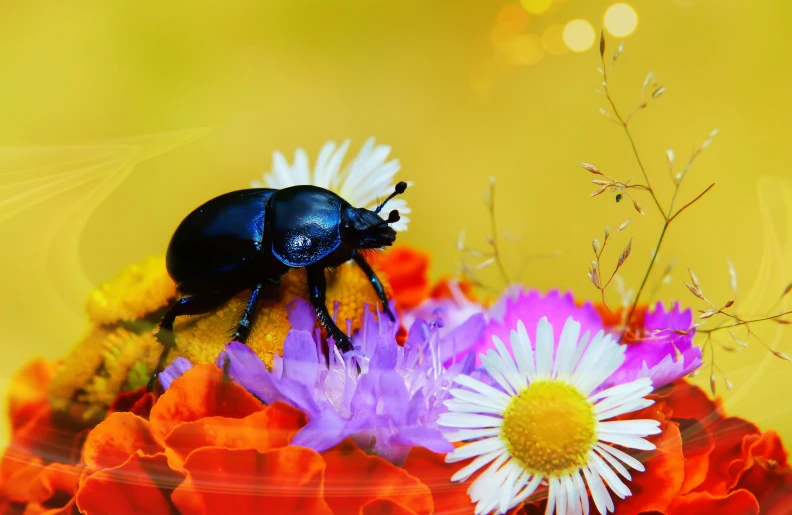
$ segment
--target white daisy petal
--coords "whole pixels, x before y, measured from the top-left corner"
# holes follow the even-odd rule
[[[516,365],[501,339],[496,336],[493,336],[493,342],[506,371],[505,376],[516,392],[527,387],[527,381],[524,375],[520,374]]]
[[[377,199],[384,199],[394,191],[394,176],[401,169],[398,159],[387,160],[391,149],[386,145],[375,145],[375,138],[368,138],[356,156],[342,169],[342,163],[347,155],[350,140],[346,140],[339,145],[331,141],[324,144],[320,150],[312,171],[307,155],[303,149],[299,148],[295,151],[294,164],[290,165],[282,152],[274,152],[272,171],[264,175],[263,182],[253,181],[252,187],[267,187],[279,189],[297,185],[310,184],[333,191],[355,207],[364,207],[374,209]],[[395,230],[401,231],[406,230],[410,219],[408,215],[411,211],[404,198],[390,200],[388,206],[399,211],[401,218],[390,226]]]
[[[517,482],[522,473],[521,467],[512,460],[505,465],[508,469],[508,475],[504,482],[503,487],[500,493],[500,498],[499,509],[500,513],[505,514],[513,505],[514,494],[517,492],[518,488]]]
[[[499,399],[508,404],[511,400],[511,397],[503,392],[495,388],[464,374],[458,374],[455,379],[457,383],[472,389],[490,397]]]
[[[583,515],[589,515],[589,510],[590,508],[589,503],[588,492],[586,488],[585,484],[581,475],[581,471],[577,470],[572,476],[579,500],[579,501],[582,506],[582,511]]]
[[[650,378],[641,378],[627,383],[619,384],[593,394],[590,396],[590,400],[595,401],[607,398],[622,398],[653,384],[652,383]]]
[[[579,335],[580,337],[581,324],[571,318],[568,318],[563,328],[560,336],[556,358],[553,367],[553,376],[558,375],[567,376],[572,370],[575,347],[577,346]]]
[[[485,368],[490,376],[510,395],[516,395],[516,391],[507,378],[509,372],[506,366],[497,354],[491,350],[486,354],[480,354],[479,356],[482,364]]]
[[[631,475],[624,465],[617,460],[613,456],[599,448],[595,446],[593,452],[595,452],[602,458],[614,469],[623,477],[629,481],[632,478]]]
[[[438,424],[442,426],[453,428],[471,428],[469,429],[499,427],[503,424],[503,419],[484,415],[451,412],[453,413],[442,413],[438,418]]]
[[[539,476],[532,476],[534,477],[526,476],[530,478],[527,484],[523,488],[517,495],[514,501],[514,506],[524,501],[534,493],[541,483],[543,477]]]
[[[595,446],[601,450],[610,454],[621,461],[628,466],[640,472],[644,472],[645,468],[643,464],[635,458],[620,450],[600,443]]]
[[[653,435],[662,432],[659,428],[660,423],[656,420],[647,419],[629,420],[620,421],[600,422],[597,430],[609,433],[627,435]]]
[[[598,421],[604,420],[628,413],[644,409],[654,404],[654,400],[640,398],[617,407],[597,413],[595,414]]]
[[[449,410],[449,411],[461,413],[471,413],[494,414],[498,415],[502,414],[504,410],[500,408],[494,408],[452,399],[442,402]]]
[[[509,403],[504,399],[500,398],[495,398],[479,393],[468,390],[456,388],[453,388],[448,392],[457,399],[481,406],[485,406],[493,408],[497,408],[501,410],[505,410]]]
[[[547,318],[543,317],[537,324],[536,346],[536,366],[538,378],[545,378],[550,376],[552,369],[554,342],[553,329]]]
[[[559,515],[566,515],[567,507],[567,493],[566,488],[563,482],[563,478],[553,478],[554,483],[551,483],[551,489],[554,488],[556,489],[555,503],[556,507],[556,513]]]
[[[585,476],[595,504],[600,514],[604,514],[609,511],[613,511],[613,502],[600,476],[594,472],[588,467],[589,466],[581,468]]]
[[[446,456],[446,463],[451,463],[464,460],[506,448],[505,447],[502,440],[498,437],[492,437],[479,440],[457,448]]]
[[[650,380],[642,379],[596,391],[624,363],[626,348],[601,331],[590,341],[588,333],[580,337],[581,325],[571,318],[566,321],[558,341],[554,341],[554,330],[545,316],[537,323],[535,351],[522,321],[510,334],[511,350],[499,337],[493,337],[494,348],[480,357],[483,369],[502,390],[463,374],[454,379],[462,388],[450,388],[451,399],[442,401],[449,410],[438,417],[440,426],[461,429],[444,434],[450,441],[466,443],[445,456],[447,463],[473,459],[452,477],[456,481],[464,481],[485,467],[467,490],[477,514],[504,513],[530,497],[542,483],[547,485],[547,514],[589,515],[590,509],[589,493],[598,512],[604,514],[614,510],[613,494],[623,499],[632,494],[627,482],[631,480],[630,468],[641,471],[645,468],[638,460],[610,444],[643,451],[656,448],[646,437],[660,432],[658,421],[650,419],[612,420],[617,416],[651,406],[653,401],[645,397],[654,390]],[[594,444],[578,444],[555,432],[545,432],[540,444],[552,450],[556,436],[560,439],[558,448],[571,450],[563,452],[582,452],[586,459],[580,468],[569,470],[553,470],[558,456],[531,455],[533,444],[524,438],[525,428],[543,425],[545,418],[531,406],[539,400],[552,404],[562,418],[569,409],[569,420],[586,420],[587,412],[597,436]],[[593,410],[581,406],[575,395],[584,397]],[[543,434],[539,429],[533,437]]]
[[[546,508],[545,515],[553,515],[555,510],[556,500],[555,500],[558,493],[558,489],[555,483],[555,478],[551,478],[549,481],[548,495]]]
[[[451,442],[457,442],[471,440],[493,436],[497,436],[501,432],[501,428],[489,428],[485,429],[464,429],[451,433],[446,433],[444,436]]]
[[[524,325],[522,321],[518,321],[517,331],[511,331],[510,336],[510,341],[517,365],[519,370],[529,382],[532,381],[535,375],[535,364],[531,342]]]
[[[451,481],[462,482],[466,480],[481,468],[505,453],[502,449],[498,451],[495,451],[479,456],[470,463],[458,471],[451,477]]]
[[[597,454],[592,451],[589,453],[590,465],[594,471],[598,473],[613,492],[623,499],[631,495],[631,491],[629,489],[618,477],[614,472]]]
[[[641,438],[631,436],[602,432],[598,432],[598,439],[605,442],[612,443],[626,447],[641,450],[651,450],[655,449],[655,445]]]

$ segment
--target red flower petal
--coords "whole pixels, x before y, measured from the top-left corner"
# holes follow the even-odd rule
[[[87,466],[96,469],[110,468],[119,466],[128,460],[132,454],[139,451],[143,455],[153,455],[163,451],[162,446],[155,440],[148,421],[131,413],[117,412],[110,415],[89,433],[83,448],[83,460]]]
[[[681,380],[657,392],[658,397],[662,398],[672,411],[671,417],[675,419],[687,418],[696,420],[707,427],[723,416],[719,400],[715,402],[709,399],[704,391],[700,387]]]
[[[656,436],[647,438],[658,446],[655,450],[648,453],[644,457],[636,456],[645,466],[646,472],[631,471],[632,479],[628,485],[632,493],[630,497],[616,502],[616,511],[619,515],[634,514],[650,511],[664,511],[678,493],[683,483],[685,470],[685,461],[681,436],[677,424],[673,422],[666,422],[663,432]]]
[[[232,450],[217,448],[202,448],[192,452],[188,457],[184,466],[188,473],[187,479],[171,494],[173,502],[182,515],[233,513],[237,515],[262,513],[328,515],[332,513],[323,499],[323,484],[325,465],[320,455],[312,450],[300,447],[285,447],[261,453],[255,450]]]
[[[704,481],[694,490],[698,492],[708,492],[714,495],[724,495],[736,485],[740,475],[745,468],[745,451],[743,447],[743,440],[747,437],[753,435],[759,435],[759,431],[753,424],[735,417],[717,420],[708,428],[714,440],[715,446],[711,454],[708,473]]]
[[[690,419],[677,420],[682,438],[685,461],[684,481],[680,490],[680,494],[686,494],[701,484],[705,479],[708,473],[710,456],[715,447],[715,443],[708,430],[698,421]]]
[[[372,500],[386,499],[411,508],[417,514],[429,514],[434,509],[430,490],[416,478],[403,469],[398,467],[379,457],[367,455],[355,445],[345,442],[322,454],[327,466],[325,481],[325,499],[336,515],[343,514],[358,515],[364,505]]]
[[[300,411],[285,404],[278,402],[243,419],[235,419],[220,417],[209,417],[194,422],[184,423],[174,429],[166,439],[166,444],[184,459],[193,450],[203,447],[222,447],[232,449],[254,449],[262,452],[275,448],[286,446],[294,435],[306,422],[304,414]]]
[[[753,495],[745,490],[737,490],[725,496],[717,496],[706,492],[698,493],[691,493],[675,499],[668,511],[668,515],[713,514],[736,515],[759,515],[759,506]]]
[[[360,515],[416,515],[416,512],[402,505],[386,499],[379,499],[368,502],[360,508]]]
[[[162,441],[176,427],[182,423],[195,421],[208,417],[243,418],[264,408],[262,403],[240,386],[224,377],[222,371],[214,365],[199,365],[189,370],[173,382],[168,390],[160,397],[150,413],[150,419],[154,435]]]
[[[86,477],[76,496],[78,509],[86,515],[104,515],[110,513],[114,515],[134,515],[145,514],[149,515],[172,514],[175,509],[170,499],[171,493],[184,479],[184,475],[169,468],[166,455],[144,456],[136,452],[125,462],[117,467],[102,470]]]
[[[468,494],[469,483],[463,483],[451,482],[451,476],[465,464],[446,464],[443,455],[437,454],[422,448],[417,447],[412,449],[403,467],[408,472],[419,479],[430,489],[434,501],[435,513],[461,515],[474,513],[474,507]]]
[[[404,308],[411,308],[417,306],[427,298],[429,283],[428,274],[429,256],[427,252],[418,250],[408,246],[399,245],[393,247],[381,256],[377,263],[389,282],[393,291],[393,297],[399,307]]]
[[[735,488],[749,490],[757,499],[760,505],[762,513],[787,513],[792,505],[792,472],[787,463],[787,454],[779,437],[774,431],[769,431],[759,436],[751,435],[742,440],[746,458],[740,478]],[[735,467],[739,462],[732,462]]]

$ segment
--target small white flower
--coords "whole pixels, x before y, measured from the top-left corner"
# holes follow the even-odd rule
[[[625,359],[625,348],[600,331],[590,342],[588,332],[580,339],[580,324],[570,318],[566,321],[554,356],[555,341],[551,324],[544,317],[538,324],[534,351],[522,321],[510,337],[514,359],[500,339],[493,337],[496,349],[480,357],[485,370],[501,388],[496,388],[466,375],[458,375],[454,380],[464,387],[450,390],[454,398],[444,403],[450,411],[440,416],[439,425],[458,430],[444,435],[452,441],[471,442],[454,450],[445,457],[448,463],[475,458],[451,477],[455,481],[465,481],[482,468],[489,465],[473,482],[468,491],[478,514],[496,512],[505,513],[534,494],[541,485],[547,485],[548,502],[546,514],[589,514],[589,492],[597,509],[602,514],[615,510],[609,489],[622,499],[632,494],[619,475],[629,481],[631,477],[627,467],[643,472],[644,466],[636,459],[612,445],[647,451],[656,447],[643,437],[659,433],[659,422],[652,420],[607,421],[611,418],[648,407],[655,401],[643,398],[653,391],[650,379],[644,378],[596,391],[599,386],[618,369]]]
[[[272,171],[263,175],[263,182],[253,181],[251,186],[280,189],[292,186],[309,184],[328,189],[336,193],[355,207],[363,207],[374,210],[377,206],[377,202],[386,199],[394,190],[395,184],[393,178],[400,168],[398,159],[387,160],[391,149],[388,145],[376,145],[373,137],[367,140],[357,155],[342,170],[341,166],[349,146],[349,139],[339,145],[332,141],[325,144],[320,151],[312,174],[307,153],[301,147],[295,151],[294,163],[290,165],[284,155],[278,151],[274,151]],[[401,219],[390,226],[397,231],[405,231],[407,227],[411,210],[404,198],[395,198],[389,201],[384,212],[385,217],[392,209],[398,209]]]

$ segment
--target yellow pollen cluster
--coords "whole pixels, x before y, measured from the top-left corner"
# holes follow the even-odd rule
[[[336,321],[340,329],[346,332],[347,328],[347,320],[352,321],[352,331],[362,328],[362,324],[365,304],[374,313],[382,309],[382,305],[371,284],[362,270],[352,262],[348,262],[331,271],[327,271],[326,305],[331,315],[335,315],[335,302],[339,303]],[[284,279],[282,301],[286,306],[294,297],[308,298],[307,281],[305,271],[301,269],[291,270]],[[392,298],[392,289],[383,274],[373,264],[374,269],[382,283],[389,298]]]
[[[166,271],[165,257],[156,257],[128,267],[115,278],[92,292],[86,307],[92,326],[87,334],[61,363],[48,389],[52,407],[80,419],[99,418],[119,393],[134,390],[146,384],[163,348],[154,336],[159,317],[177,296],[176,286]],[[232,338],[250,296],[250,292],[242,292],[218,309],[202,315],[178,317],[174,327],[176,347],[169,355],[168,363],[181,355],[194,364],[214,363],[219,353]],[[280,288],[263,292],[253,318],[247,345],[271,368],[275,354],[282,354],[284,341],[290,328],[286,306],[297,297],[308,299],[308,290],[304,269],[293,269],[286,275]],[[361,327],[365,303],[375,312],[380,302],[363,271],[353,263],[347,263],[327,274],[327,307],[333,315],[336,301],[340,303],[337,321],[340,328],[346,330],[346,319],[352,320],[353,331]],[[390,297],[393,293],[384,277],[379,275]]]
[[[511,455],[529,472],[546,477],[557,477],[576,470],[588,462],[588,453],[596,442],[595,419],[592,405],[580,391],[570,384],[554,380],[540,380],[532,383],[510,402],[505,412],[501,434]]]
[[[182,355],[194,364],[214,363],[218,355],[232,338],[242,314],[248,304],[249,292],[244,292],[213,312],[198,316],[178,318],[174,326],[178,355]],[[246,343],[264,362],[270,368],[275,355],[282,352],[284,341],[289,330],[288,313],[283,304],[276,301],[266,299],[260,300],[252,320],[251,331]]]
[[[150,258],[142,263],[128,266],[115,278],[95,289],[91,294],[86,306],[87,315],[95,324],[112,324],[121,321],[134,321],[167,306],[176,295],[176,285],[167,272],[164,256]]]

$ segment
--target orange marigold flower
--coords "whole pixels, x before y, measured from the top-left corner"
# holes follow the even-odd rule
[[[53,412],[47,401],[47,384],[52,376],[55,366],[43,360],[35,360],[18,372],[12,381],[10,390],[9,411],[12,429],[11,441],[0,460],[0,508],[3,513],[19,513],[56,515],[72,513],[74,506],[72,499],[83,467],[79,464],[80,433],[85,428],[71,419]]]
[[[429,281],[428,272],[430,261],[429,253],[406,245],[396,245],[374,260],[386,277],[393,289],[393,297],[398,307],[405,309],[416,307],[428,297],[429,291]]]
[[[114,412],[92,430],[85,441],[82,457],[86,468],[76,494],[76,506],[84,514],[106,513],[110,506],[117,514],[153,513],[213,514],[230,510],[254,513],[260,512],[328,514],[375,514],[380,507],[394,513],[431,514],[434,506],[430,490],[406,471],[378,457],[367,455],[349,441],[321,454],[306,448],[288,446],[289,441],[306,422],[303,413],[281,403],[265,406],[240,386],[224,378],[222,371],[212,365],[198,365],[176,380],[151,409],[149,420],[130,412]]]

